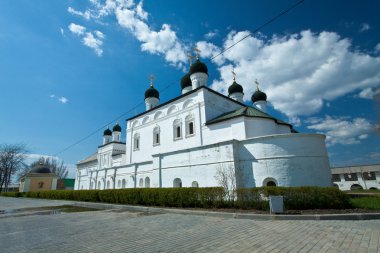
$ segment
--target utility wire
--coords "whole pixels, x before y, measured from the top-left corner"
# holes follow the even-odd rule
[[[223,50],[219,53],[208,60],[211,63],[212,60],[221,55],[247,38],[256,33],[266,26],[272,23],[295,8],[304,2],[306,0],[300,0],[289,7],[263,24],[254,30],[249,34],[245,36],[239,40]],[[70,145],[61,150],[53,155],[53,156],[57,156],[62,153],[84,141],[97,133],[116,121],[117,121],[121,118],[139,107],[145,103],[141,102],[136,105],[116,118],[104,125],[95,130],[89,134]],[[167,89],[173,85],[178,82],[178,79],[173,81],[162,89],[161,88],[161,93],[164,93]]]
[[[253,31],[252,34],[251,33],[245,36],[241,39],[231,45],[225,49],[223,50],[218,54],[210,58],[210,61],[219,56],[233,47],[239,43],[252,35],[256,33],[263,28],[276,20],[298,6],[298,5],[302,4],[305,0],[300,0],[282,12],[277,15],[260,26]]]

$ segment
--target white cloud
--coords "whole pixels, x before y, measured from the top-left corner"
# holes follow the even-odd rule
[[[217,29],[213,29],[215,30],[210,31],[206,34],[204,36],[205,39],[208,40],[212,39],[213,38],[219,34],[219,30]]]
[[[85,36],[83,38],[83,44],[93,49],[98,56],[102,56],[103,52],[103,51],[101,47],[103,43],[102,38],[103,40],[104,36],[102,32],[96,31],[97,32],[102,35],[100,36],[96,33],[95,32],[95,37],[93,33],[89,32],[87,32]]]
[[[147,12],[143,10],[143,1],[141,1],[137,4],[136,9],[136,13],[139,18],[143,20],[147,20],[148,16],[148,13]]]
[[[42,157],[46,159],[58,159],[58,157],[54,156],[47,155],[43,154],[26,154],[26,157],[27,159],[36,160]]]
[[[91,16],[90,11],[88,10],[84,11],[86,12],[77,11],[71,7],[68,7],[68,12],[71,14],[83,17],[84,19],[89,20]]]
[[[49,96],[50,98],[56,100],[54,101],[58,101],[60,103],[65,104],[69,101],[68,98],[67,98],[63,96],[61,96],[59,97],[54,94],[50,94]]]
[[[196,43],[196,47],[200,50],[200,56],[203,58],[211,58],[221,53],[221,49],[213,44],[205,41],[200,41]],[[224,64],[225,60],[223,56],[223,55],[221,55],[212,60],[218,65]]]
[[[380,81],[380,57],[375,57],[368,54],[353,50],[351,40],[342,38],[334,32],[311,33],[308,29],[299,33],[284,36],[274,35],[271,39],[259,34],[251,37],[249,31],[231,31],[224,40],[223,45],[219,46],[206,41],[200,41],[195,44],[201,49],[201,57],[211,58],[235,43],[239,43],[212,61],[217,64],[220,75],[219,79],[213,80],[212,88],[225,93],[232,82],[231,70],[233,66],[237,75],[237,80],[244,88],[245,98],[248,102],[255,89],[254,81],[256,77],[260,82],[260,88],[267,93],[268,97],[274,108],[292,118],[319,112],[325,103],[350,93],[377,87]],[[89,12],[91,18],[98,19],[110,15],[115,15],[118,24],[125,29],[140,42],[142,51],[163,56],[167,62],[182,69],[187,60],[186,53],[191,47],[181,41],[169,24],[163,24],[160,29],[153,29],[148,22],[149,14],[143,8],[143,2],[135,4],[133,0],[108,0],[104,1],[92,0],[93,8]],[[79,29],[88,37],[83,42],[90,47],[100,56],[102,52],[101,46],[104,40],[94,32],[89,34]],[[246,36],[250,36],[243,41],[239,41]]]
[[[65,36],[64,30],[61,26],[60,31],[61,35],[64,36]]]
[[[58,101],[63,104],[65,104],[69,101],[68,100],[67,98],[62,96],[63,97],[58,98]]]
[[[73,33],[81,37],[82,39],[82,43],[86,46],[94,50],[94,51],[98,56],[102,56],[103,52],[103,51],[102,47],[105,36],[101,31],[96,30],[93,32],[85,32],[86,28],[83,26],[72,23],[69,26],[69,30]]]
[[[119,25],[129,31],[137,40],[141,42],[141,50],[147,52],[164,56],[166,61],[179,67],[183,67],[183,63],[187,61],[186,55],[187,47],[178,38],[175,31],[174,32],[169,24],[163,24],[159,30],[154,30],[147,22],[149,15],[143,8],[143,2],[141,1],[136,5],[133,0],[108,0],[104,1],[94,0],[90,0],[94,8],[82,12],[74,10],[71,6],[68,11],[73,14],[82,16],[85,18],[99,20],[99,19],[109,15],[115,15]],[[94,49],[96,53],[100,56],[102,52],[101,48],[102,42],[101,37],[94,33],[90,34],[86,33],[86,45]]]
[[[380,53],[380,43],[378,43],[375,47],[375,51],[376,53]]]
[[[225,93],[232,82],[230,71],[234,67],[237,74],[237,80],[244,88],[246,102],[255,90],[254,79],[259,79],[261,90],[267,93],[268,99],[276,109],[290,117],[313,114],[321,110],[324,103],[358,90],[377,87],[380,81],[380,57],[374,57],[367,54],[351,50],[351,40],[340,38],[338,34],[330,32],[313,33],[307,30],[299,33],[286,36],[274,36],[270,39],[250,37],[242,41],[223,54],[224,64],[218,67],[220,78],[212,82],[212,88]],[[237,32],[232,30],[228,35],[222,47],[218,47],[210,43],[206,45],[213,50],[206,50],[210,56],[216,51],[227,48],[248,35],[248,31]]]
[[[362,23],[359,31],[362,32],[366,31],[371,29],[370,25],[367,23]]]
[[[357,118],[351,119],[347,117],[335,117],[327,116],[324,118],[311,118],[306,121],[308,125],[308,129],[315,130],[326,135],[326,140],[328,145],[332,145],[339,144],[346,145],[357,144],[368,137],[368,133],[373,130],[373,125],[367,120],[363,118]]]
[[[186,48],[179,40],[175,32],[171,28],[171,26],[164,23],[159,31],[155,31],[144,21],[145,17],[142,13],[142,5],[138,4],[137,7],[129,8],[122,6],[118,6],[115,11],[115,14],[118,21],[119,25],[128,30],[135,38],[141,42],[141,50],[154,54],[162,54],[168,62],[178,66],[182,63],[186,61]],[[141,7],[141,11],[137,9]]]
[[[78,25],[74,23],[71,23],[68,27],[71,32],[77,35],[83,35],[86,29],[84,26]]]
[[[372,99],[378,94],[380,94],[380,87],[376,88],[367,88],[361,91],[358,95],[360,98],[367,99]]]

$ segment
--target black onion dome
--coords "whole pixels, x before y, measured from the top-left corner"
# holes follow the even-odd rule
[[[198,60],[197,60],[191,65],[189,74],[192,75],[192,74],[201,72],[207,74],[208,76],[208,69],[206,65],[206,64],[203,63]]]
[[[251,99],[253,103],[257,102],[258,101],[266,101],[267,99],[267,95],[263,92],[259,90],[256,90],[254,94],[252,95]]]
[[[117,132],[121,132],[121,128],[119,124],[117,123],[113,128],[114,133],[116,131]]]
[[[243,87],[239,84],[235,82],[237,81],[235,81],[231,84],[233,85],[230,85],[228,89],[228,93],[231,94],[236,92],[243,93]]]
[[[186,74],[186,75],[182,77],[181,82],[181,89],[183,89],[187,87],[191,87],[192,85],[192,83],[190,77],[190,73]]]
[[[145,99],[149,97],[155,97],[159,99],[159,93],[153,86],[152,84],[145,92]]]
[[[31,173],[52,173],[50,169],[50,168],[45,165],[41,163],[40,164],[33,166],[33,167],[30,172]]]
[[[108,128],[105,130],[103,135],[105,136],[108,135],[106,136],[111,136],[112,135],[112,131]]]

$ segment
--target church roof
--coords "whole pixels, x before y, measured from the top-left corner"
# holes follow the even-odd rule
[[[198,61],[200,60],[198,59],[191,65],[189,73],[191,75],[195,73],[200,73],[198,72],[204,73],[208,75],[208,70],[207,65],[202,62]]]
[[[97,152],[93,154],[83,160],[80,161],[76,164],[83,164],[89,162],[98,160],[97,159]]]
[[[173,102],[182,98],[190,95],[196,92],[201,89],[205,89],[219,96],[241,105],[244,106],[246,105],[242,103],[224,95],[206,86],[199,86],[199,87],[183,94],[172,99],[168,101],[158,105],[159,106],[154,107],[151,109],[143,112],[127,119],[125,120],[128,121],[137,118],[152,111],[157,110],[162,107]]]
[[[45,165],[42,163],[37,165],[36,165],[31,169],[29,173],[52,173],[49,167]]]
[[[280,124],[287,125],[291,127],[292,127],[292,125],[283,121],[277,119],[259,110],[252,107],[246,106],[245,107],[232,111],[222,114],[213,119],[212,119],[205,123],[208,125],[224,121],[238,117],[242,116],[254,118],[265,118],[273,120],[277,123]]]

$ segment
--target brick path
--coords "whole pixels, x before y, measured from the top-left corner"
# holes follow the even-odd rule
[[[364,221],[260,221],[237,219],[228,219],[188,215],[166,214],[145,215],[141,213],[108,211],[73,213],[68,213],[53,215],[36,215],[20,217],[14,217],[0,218],[0,252],[4,253],[13,252],[103,252],[380,252],[380,220]],[[12,206],[20,208],[41,205],[49,205],[49,200],[31,200],[7,198],[0,198],[0,209],[6,209]]]

